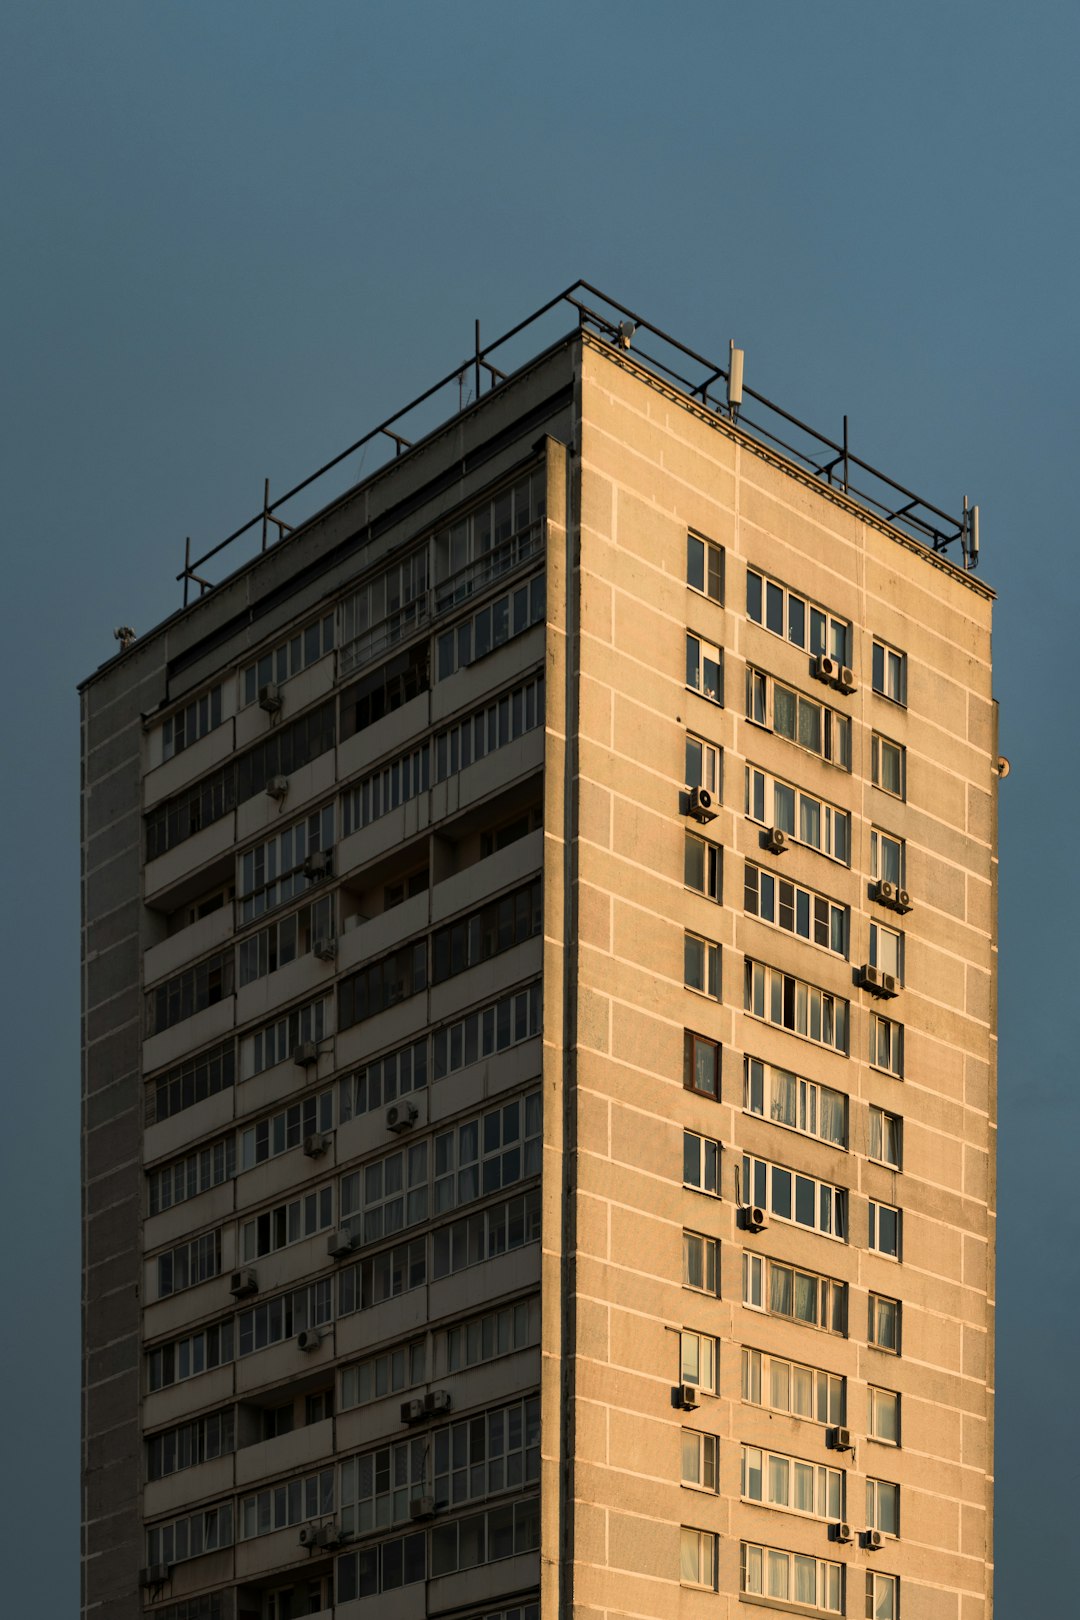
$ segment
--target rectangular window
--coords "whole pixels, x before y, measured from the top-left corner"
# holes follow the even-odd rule
[[[790,1072],[747,1056],[744,1069],[744,1110],[773,1122],[843,1148],[847,1146],[847,1099],[843,1093],[800,1077]]]
[[[901,1169],[901,1121],[899,1117],[871,1104],[869,1112],[869,1157],[897,1169]]]
[[[745,768],[745,815],[760,825],[783,830],[789,837],[846,865],[850,863],[850,814],[824,800],[807,793],[800,788],[748,764]]]
[[[342,1530],[348,1535],[364,1535],[409,1519],[410,1500],[423,1494],[426,1481],[427,1437],[413,1436],[346,1459],[341,1464],[340,1514]]]
[[[203,1462],[231,1453],[235,1448],[235,1411],[230,1407],[167,1430],[147,1438],[147,1479],[154,1481]]]
[[[905,886],[906,868],[904,840],[876,828],[872,828],[870,837],[871,877],[876,880],[887,880],[900,889]]]
[[[333,1130],[334,1116],[333,1107],[334,1095],[330,1089],[315,1096],[308,1097],[243,1129],[240,1138],[240,1168],[242,1172],[300,1146],[308,1136]]]
[[[234,957],[231,946],[227,951],[219,953],[181,972],[146,994],[147,1033],[149,1037],[168,1029],[232,995],[234,988]]]
[[[333,1225],[333,1186],[328,1184],[266,1210],[241,1224],[242,1255],[246,1263],[326,1231]]]
[[[292,1058],[297,1046],[310,1041],[319,1043],[330,1030],[327,1008],[332,1004],[324,998],[296,1008],[275,1022],[245,1037],[242,1044],[242,1068],[245,1079]]]
[[[541,1092],[533,1091],[470,1117],[437,1134],[434,1140],[434,1214],[444,1213],[540,1173],[542,1146]]]
[[[684,984],[688,988],[717,999],[720,995],[720,946],[687,932],[684,936]]]
[[[680,1581],[682,1585],[716,1590],[718,1567],[718,1538],[715,1533],[683,1527],[680,1531]]]
[[[437,985],[538,935],[542,929],[541,882],[537,879],[488,903],[481,908],[435,931],[432,936],[432,982]]]
[[[681,1481],[683,1485],[715,1493],[719,1489],[718,1468],[718,1454],[719,1444],[716,1436],[684,1428],[682,1432],[681,1459]]]
[[[342,741],[361,732],[431,689],[429,644],[426,640],[399,653],[362,676],[342,692],[340,698],[340,728]]]
[[[339,604],[341,634],[338,673],[342,676],[358,671],[396,644],[415,634],[428,619],[428,546],[426,542],[408,556],[386,567]]]
[[[719,647],[700,638],[691,632],[686,633],[686,686],[719,705],[723,705],[723,652]]]
[[[385,956],[368,963],[358,971],[342,979],[338,985],[339,1013],[339,1027],[344,1030],[368,1019],[424,990],[427,985],[427,938],[400,947]]]
[[[869,1220],[868,1247],[874,1251],[898,1259],[900,1254],[901,1214],[899,1208],[869,1200]]]
[[[900,1488],[898,1484],[868,1477],[866,1484],[866,1519],[867,1527],[897,1538],[900,1533],[899,1522]]]
[[[742,1347],[742,1398],[745,1402],[826,1425],[842,1425],[845,1421],[846,1402],[844,1378],[813,1367],[767,1354],[759,1350]]]
[[[869,1571],[866,1576],[866,1620],[899,1620],[899,1580],[896,1576]]]
[[[324,1517],[334,1512],[335,1502],[334,1484],[335,1469],[328,1468],[311,1475],[292,1479],[281,1485],[262,1490],[240,1500],[241,1539],[251,1539],[311,1520]]]
[[[868,1305],[868,1343],[873,1346],[899,1355],[900,1345],[901,1306],[898,1300],[870,1293]]]
[[[900,705],[906,704],[906,655],[875,639],[873,644],[872,665],[872,685],[875,692]]]
[[[438,636],[436,645],[437,659],[437,679],[442,682],[460,669],[467,667],[536,624],[545,621],[545,576],[540,573],[512,591],[496,598],[475,614]]]
[[[221,1234],[220,1229],[195,1238],[159,1255],[156,1262],[157,1272],[157,1297],[160,1299],[196,1286],[221,1274]]]
[[[545,696],[544,675],[540,674],[504,693],[436,735],[433,742],[434,756],[434,781],[441,782],[468,768],[472,764],[514,741],[545,723]]]
[[[235,1176],[235,1138],[228,1136],[208,1145],[193,1153],[149,1173],[148,1178],[148,1214],[153,1216],[228,1180]]]
[[[311,621],[287,640],[263,652],[257,660],[243,668],[241,676],[243,706],[256,702],[261,688],[271,683],[280,685],[302,670],[329,653],[334,647],[334,615],[330,613]]]
[[[721,901],[721,851],[717,845],[688,831],[685,835],[684,852],[684,883],[686,887],[694,890],[713,900]]]
[[[455,1372],[471,1366],[480,1365],[538,1343],[540,1335],[540,1301],[537,1295],[445,1329],[444,1335],[446,1372]]]
[[[238,1357],[243,1357],[274,1344],[293,1338],[306,1329],[327,1324],[333,1319],[332,1298],[332,1279],[328,1277],[318,1282],[261,1302],[256,1306],[240,1312],[238,1318]]]
[[[868,1390],[868,1434],[876,1440],[895,1445],[900,1444],[900,1396],[896,1391],[870,1386]]]
[[[162,722],[162,759],[167,760],[181,752],[222,723],[222,705],[223,685],[218,683],[174,713]]]
[[[172,1565],[233,1545],[233,1503],[227,1502],[199,1510],[191,1515],[147,1529],[147,1563]]]
[[[425,743],[394,759],[344,791],[342,795],[342,835],[346,836],[367,826],[430,788],[430,744]]]
[[[782,684],[763,672],[746,666],[746,718],[791,741],[800,747],[847,771],[851,770],[851,722],[849,717]]]
[[[239,985],[243,987],[310,953],[319,941],[333,942],[336,937],[334,896],[330,893],[241,940],[238,947]]]
[[[744,866],[744,908],[747,914],[841,956],[847,956],[847,908],[816,892],[776,875],[747,861]]]
[[[692,1385],[707,1393],[716,1393],[717,1344],[715,1338],[684,1330],[680,1335],[680,1371],[679,1382]]]
[[[171,1117],[233,1085],[235,1076],[235,1046],[229,1041],[189,1059],[148,1083],[146,1098],[146,1124],[151,1125]]]
[[[429,1162],[429,1141],[422,1140],[366,1164],[363,1168],[343,1177],[340,1183],[340,1221],[364,1244],[376,1242],[428,1219],[430,1211]]]
[[[903,958],[903,935],[898,931],[872,920],[870,926],[870,964],[895,977],[898,982],[902,982]]]
[[[784,1604],[800,1605],[830,1613],[842,1614],[842,1565],[833,1562],[743,1542],[740,1549],[740,1590],[744,1593],[774,1600]]]
[[[451,1507],[507,1489],[517,1489],[540,1480],[540,1395],[531,1395],[507,1405],[436,1429],[434,1435],[420,1440],[424,1453],[430,1453],[430,1466],[436,1504],[440,1507]]]
[[[467,1014],[459,1020],[434,1032],[434,1077],[438,1080],[541,1034],[543,1025],[542,983],[538,980]]]
[[[338,1090],[340,1114],[343,1122],[375,1110],[427,1085],[427,1037],[372,1060],[339,1082]]]
[[[237,914],[239,926],[246,925],[303,893],[319,879],[305,876],[304,865],[310,855],[332,851],[334,840],[334,808],[331,803],[312,813],[239,856],[237,872]]]
[[[435,1231],[432,1236],[434,1280],[457,1273],[485,1260],[539,1241],[540,1233],[540,1194],[536,1187],[522,1194],[457,1220]]]
[[[846,1190],[758,1158],[744,1155],[742,1161],[741,1203],[761,1206],[777,1219],[800,1225],[846,1242]]]
[[[844,1475],[841,1469],[819,1465],[779,1453],[744,1445],[742,1449],[742,1475],[741,1494],[745,1499],[762,1504],[833,1521],[844,1518]]]
[[[767,630],[814,655],[827,654],[842,665],[849,664],[850,624],[784,586],[753,570],[747,570],[747,617]]]
[[[718,1277],[718,1244],[715,1239],[691,1232],[683,1231],[683,1286],[714,1295],[717,1291]]]
[[[875,786],[900,799],[906,798],[905,748],[874,732],[871,745],[872,779]]]
[[[450,610],[456,603],[467,599],[543,550],[545,538],[546,488],[547,469],[543,464],[496,493],[434,535],[435,616]]]
[[[701,787],[707,789],[718,804],[722,798],[722,786],[721,773],[722,751],[712,744],[687,733],[685,748],[685,777],[688,788]]]
[[[714,1196],[720,1197],[720,1165],[721,1143],[684,1129],[683,1136],[683,1185]]]
[[[154,1606],[155,1620],[223,1620],[223,1597],[220,1591],[188,1599],[161,1607]],[[276,1614],[272,1620],[279,1620]]]
[[[233,1362],[233,1322],[231,1317],[151,1350],[147,1354],[148,1388],[151,1393]]]
[[[743,1255],[743,1304],[773,1315],[804,1323],[846,1337],[846,1286],[843,1282],[809,1273],[747,1251]]]
[[[724,552],[720,547],[689,532],[687,542],[687,583],[693,589],[719,602],[723,602]]]
[[[341,1410],[351,1409],[369,1402],[398,1394],[425,1382],[427,1374],[426,1340],[421,1338],[343,1368],[341,1376]]]
[[[872,1011],[869,1015],[869,1059],[872,1066],[885,1070],[898,1078],[903,1077],[903,1029],[900,1024]]]
[[[684,1087],[716,1100],[720,1098],[720,1048],[717,1042],[687,1030],[684,1034]]]
[[[424,1286],[428,1279],[427,1242],[426,1237],[418,1237],[377,1252],[361,1261],[343,1268],[338,1272],[338,1316],[343,1317]]]
[[[752,1015],[797,1034],[804,1038],[846,1054],[848,1038],[849,1004],[845,999],[746,957],[744,987],[744,1009]]]

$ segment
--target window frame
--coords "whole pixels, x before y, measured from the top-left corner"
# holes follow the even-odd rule
[[[691,691],[720,707],[724,707],[724,659],[722,647],[687,628],[686,635],[686,649],[685,686]],[[707,671],[710,664],[716,669],[716,684],[715,691],[710,690],[707,684]]]
[[[870,876],[875,881],[887,880],[894,883],[897,888],[906,888],[906,840],[872,823],[870,831]],[[897,862],[898,878],[888,877],[883,858],[883,847],[885,843],[895,846],[897,851]]]
[[[837,864],[849,869],[851,862],[851,813],[814,794],[747,761],[744,767],[744,814],[752,823],[766,828],[779,827],[797,844],[816,851]],[[803,805],[816,807],[818,829],[825,835],[816,844],[800,835],[804,820]],[[789,817],[782,807],[784,794],[791,794],[791,813]],[[769,818],[765,806],[770,802],[770,788],[773,815]],[[760,786],[761,814],[756,813]],[[838,844],[844,845],[844,853],[838,852]],[[842,835],[837,837],[838,826],[843,828]]]
[[[844,1469],[797,1456],[770,1447],[742,1443],[741,1454],[740,1496],[744,1502],[755,1504],[770,1511],[778,1509],[801,1517],[834,1522],[845,1519],[846,1474]],[[814,1507],[810,1510],[799,1506],[794,1502],[796,1471],[799,1467],[812,1470]],[[776,1470],[776,1477],[784,1477],[788,1489],[785,1501],[771,1495],[774,1462],[784,1464],[785,1468]],[[751,1490],[752,1459],[755,1454],[758,1459],[757,1473],[761,1494],[755,1497]]]
[[[902,1259],[902,1211],[900,1207],[871,1198],[868,1202],[868,1250],[896,1262]],[[892,1230],[892,1247],[888,1247],[890,1226]],[[886,1216],[884,1233],[882,1227],[882,1215]]]
[[[688,730],[685,734],[684,757],[684,766],[687,788],[700,787],[707,789],[712,795],[717,805],[723,802],[723,749],[716,745]],[[690,770],[691,755],[695,750],[699,751],[701,768],[696,773]]]
[[[869,1061],[872,1068],[902,1080],[904,1075],[904,1026],[871,1008],[868,1019],[869,1045]]]
[[[748,566],[746,572],[746,615],[748,620],[778,638],[814,656],[827,653],[842,665],[851,665],[851,623],[802,593],[793,590],[762,571]],[[801,640],[791,633],[797,614],[792,614],[792,601],[802,605],[803,634]],[[778,593],[780,598],[780,630],[768,621],[773,618],[772,605],[775,599],[772,593]],[[752,607],[752,578],[759,582],[759,616],[755,616]],[[815,639],[814,614],[824,620],[824,633],[820,641]]]
[[[692,529],[688,530],[686,552],[686,582],[689,588],[708,599],[723,605],[725,593],[725,549]],[[692,577],[698,570],[695,563],[695,547],[701,547],[700,567],[701,585]]]
[[[899,1299],[883,1295],[873,1290],[868,1293],[868,1314],[867,1345],[888,1354],[897,1356],[901,1355],[902,1333],[902,1303]],[[889,1315],[894,1323],[893,1343],[887,1343],[881,1328]],[[888,1313],[883,1312],[883,1307],[889,1307]]]
[[[850,1002],[845,998],[747,955],[744,959],[744,1012],[749,1016],[818,1046],[848,1056],[850,1041]],[[780,980],[779,1003],[783,1018],[776,1022],[771,1015],[779,999],[773,987],[774,978]],[[817,998],[817,1022],[820,1034],[814,1035],[814,998]],[[800,1001],[805,1015],[805,1028],[799,1028]],[[833,1039],[826,1039],[824,1033],[827,1023],[831,1024]],[[789,999],[794,1022],[785,1021]],[[761,977],[761,997],[757,996],[759,973]]]
[[[743,1403],[769,1411],[777,1412],[801,1422],[812,1422],[823,1427],[846,1424],[847,1400],[847,1381],[845,1376],[752,1346],[742,1345],[741,1350],[741,1391]],[[806,1375],[811,1383],[812,1411],[797,1409],[795,1400],[796,1374]],[[773,1368],[785,1368],[788,1397],[788,1405],[779,1405],[772,1399],[773,1385]],[[826,1416],[820,1416],[823,1403]],[[753,1398],[756,1385],[758,1400]]]
[[[711,1495],[718,1494],[720,1486],[719,1477],[719,1437],[714,1434],[685,1427],[681,1430],[680,1470],[680,1483],[685,1488]],[[688,1477],[686,1470],[688,1438],[695,1443],[697,1467],[697,1479]],[[712,1484],[708,1483],[708,1476],[711,1471]]]
[[[883,1386],[868,1384],[867,1389],[868,1409],[867,1432],[868,1438],[882,1444],[899,1449],[901,1445],[901,1417],[902,1401],[900,1392],[888,1389]],[[880,1432],[879,1427],[879,1397],[887,1397],[892,1404],[894,1416],[895,1438]]]
[[[866,1620],[899,1620],[900,1608],[900,1581],[898,1576],[868,1569],[866,1573]],[[880,1596],[882,1591],[891,1592],[890,1608],[886,1611],[880,1608]]]
[[[680,1541],[679,1580],[680,1586],[699,1590],[718,1591],[718,1536],[716,1532],[685,1526],[680,1526]],[[689,1537],[695,1538],[697,1578],[693,1579],[684,1573],[688,1563]],[[710,1568],[706,1578],[702,1578],[704,1560],[709,1562]]]
[[[871,782],[874,787],[891,797],[901,802],[906,802],[907,773],[906,768],[906,747],[881,733],[875,730],[871,736]],[[886,749],[896,754],[898,787],[894,788],[885,782],[883,768]]]
[[[846,1282],[744,1248],[742,1256],[742,1304],[747,1308],[765,1315],[807,1326],[836,1337],[849,1337],[848,1320],[848,1286]],[[795,1280],[797,1276],[813,1283],[815,1292],[815,1317],[814,1321],[795,1312]],[[791,1273],[791,1296],[793,1309],[790,1313],[773,1307],[772,1275],[775,1270]],[[833,1325],[842,1320],[842,1326]]]
[[[717,1139],[711,1138],[684,1127],[683,1134],[683,1176],[682,1183],[685,1188],[698,1192],[705,1196],[717,1199],[722,1198],[722,1143]],[[690,1143],[695,1144],[694,1153],[697,1160],[698,1181],[690,1180],[687,1176]],[[709,1172],[710,1148],[712,1152],[713,1186],[708,1186]]]
[[[872,691],[900,707],[907,707],[907,654],[875,636],[872,645]]]
[[[722,992],[721,945],[689,930],[684,930],[684,988],[709,1000],[720,1001]],[[691,949],[699,950],[701,984],[696,984],[691,981],[692,966]]]
[[[747,859],[744,863],[743,912],[764,925],[787,933],[845,961],[849,955],[849,908],[816,890],[778,874],[772,869]],[[786,915],[790,920],[790,928],[783,919]],[[827,939],[819,937],[823,929]],[[834,943],[838,934],[841,944]]]
[[[770,1607],[789,1608],[796,1612],[803,1610],[810,1614],[843,1615],[845,1611],[844,1595],[844,1565],[836,1561],[776,1548],[754,1542],[740,1541],[740,1593],[752,1601],[757,1600]],[[791,1597],[791,1573],[796,1567],[797,1558],[817,1565],[815,1581],[815,1602],[811,1606]],[[786,1597],[778,1598],[770,1592],[766,1572],[767,1560],[782,1559],[787,1562]],[[751,1554],[757,1554],[758,1584],[751,1584]],[[837,1601],[835,1607],[829,1602],[828,1585],[834,1585]]]
[[[684,1228],[682,1248],[682,1285],[685,1289],[712,1297],[719,1297],[720,1271],[720,1244],[717,1238]],[[693,1279],[696,1268],[702,1280],[696,1283]]]
[[[787,741],[801,750],[849,774],[852,770],[852,724],[850,716],[807,694],[748,663],[746,667],[746,693],[745,716],[747,722]],[[776,721],[775,695],[778,688],[793,700],[794,730],[792,734],[778,728]],[[801,739],[800,705],[820,711],[818,726],[819,742],[815,747]]]
[[[684,855],[683,872],[684,888],[718,904],[722,904],[722,848],[713,841],[686,829],[684,833]],[[691,849],[700,847],[702,878],[701,884],[694,882],[691,870]]]
[[[901,1489],[899,1483],[867,1475],[866,1480],[866,1523],[868,1529],[875,1529],[890,1539],[899,1539],[901,1535],[901,1514],[900,1509]],[[894,1518],[896,1528],[892,1529],[880,1521]],[[883,1499],[886,1504],[891,1500],[893,1505],[892,1512],[887,1505],[883,1508]]]
[[[903,1152],[903,1117],[875,1104],[870,1104],[868,1112],[869,1119],[867,1157],[873,1162],[884,1165],[896,1171],[902,1170]],[[887,1125],[890,1120],[893,1124],[896,1147],[896,1158],[886,1157],[887,1142],[890,1132]],[[880,1125],[875,1126],[875,1119],[880,1119]],[[874,1150],[879,1144],[879,1151]]]
[[[742,1195],[740,1205],[756,1205],[765,1209],[771,1218],[787,1225],[797,1226],[840,1243],[848,1242],[848,1193],[846,1188],[776,1163],[771,1160],[744,1152],[741,1161]],[[812,1190],[812,1220],[808,1222],[797,1218],[800,1182],[808,1184]],[[782,1214],[784,1177],[787,1182],[787,1203],[790,1213]],[[781,1204],[781,1210],[777,1209],[775,1200]]]
[[[684,1029],[684,1089],[715,1102],[721,1101],[722,1081],[722,1047],[720,1042],[695,1031]],[[695,1083],[701,1071],[697,1060],[699,1049],[710,1048],[713,1055],[712,1066],[712,1090]]]
[[[905,951],[905,937],[902,931],[871,917],[869,937],[869,964],[879,968],[884,972],[892,974],[900,985],[904,983]],[[880,946],[883,937],[893,941],[895,946],[885,954],[892,958],[892,965],[887,965],[880,960],[881,951]]]
[[[719,1348],[716,1336],[684,1328],[679,1331],[678,1349],[679,1383],[690,1385],[703,1394],[716,1395],[718,1391],[717,1375],[719,1360]],[[697,1374],[689,1373],[687,1352],[692,1344],[696,1348]],[[702,1360],[708,1361],[708,1382],[702,1382]],[[703,1347],[707,1347],[707,1354],[703,1356]]]
[[[845,1093],[816,1081],[811,1081],[791,1071],[757,1058],[747,1052],[744,1057],[744,1089],[743,1112],[762,1119],[777,1126],[844,1151],[848,1151],[850,1126],[850,1100]],[[838,1140],[818,1129],[811,1130],[803,1121],[812,1116],[819,1123],[824,1117],[822,1092],[840,1100],[843,1119],[842,1139]],[[795,1083],[796,1122],[792,1123],[777,1112],[775,1083],[777,1076],[784,1076]],[[754,1106],[756,1082],[759,1077],[762,1105],[760,1109]],[[760,1077],[755,1076],[754,1069],[760,1070]]]

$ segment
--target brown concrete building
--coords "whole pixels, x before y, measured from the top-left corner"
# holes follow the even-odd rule
[[[654,364],[661,335],[589,313],[576,288],[577,328],[503,379],[486,353],[475,364],[490,390],[105,664],[82,688],[84,963],[84,1615],[102,1620],[328,1620],[602,1620],[618,1616],[727,1620],[759,1608],[891,1620],[987,1620],[991,1613],[997,757],[990,649],[991,593],[972,572],[977,536],[827,445],[797,457],[709,392],[724,378]]]

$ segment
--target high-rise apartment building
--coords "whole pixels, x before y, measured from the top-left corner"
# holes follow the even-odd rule
[[[576,328],[505,377],[479,355],[472,402],[107,662],[82,688],[84,964],[84,1616],[105,1620],[326,1620],[546,1620],[744,1616],[757,1609],[890,1620],[987,1620],[991,1613],[996,741],[990,654],[991,593],[972,572],[977,536],[827,445],[800,457],[711,393],[724,374],[676,376],[644,355],[661,335],[589,313],[578,296]]]

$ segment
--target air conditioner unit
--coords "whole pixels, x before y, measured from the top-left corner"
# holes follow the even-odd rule
[[[287,795],[289,786],[288,778],[283,775],[277,775],[272,777],[267,781],[265,791],[268,796],[279,801],[283,800]]]
[[[897,890],[895,908],[900,913],[905,914],[909,912],[913,909],[913,904],[909,892],[905,889],[901,888]]]
[[[293,1048],[292,1059],[295,1065],[305,1068],[315,1065],[318,1061],[318,1044],[313,1041],[303,1041]]]
[[[896,997],[899,987],[895,976],[869,964],[864,964],[859,970],[859,985],[881,998]]]
[[[825,653],[815,656],[812,665],[812,673],[815,678],[830,684],[836,683],[840,674],[840,667],[835,659]]]
[[[310,1353],[316,1350],[321,1343],[322,1337],[318,1328],[312,1327],[301,1331],[297,1337],[297,1345],[300,1350],[306,1353]]]
[[[777,826],[768,830],[765,836],[765,846],[771,853],[780,854],[786,851],[790,841],[790,835]]]
[[[259,688],[258,701],[259,707],[271,714],[280,712],[283,701],[279,686],[274,682],[269,682]]]
[[[140,1586],[145,1588],[156,1586],[168,1581],[170,1574],[170,1565],[166,1563],[160,1563],[143,1568],[140,1574]]]
[[[327,1252],[330,1258],[339,1258],[351,1253],[355,1245],[355,1238],[350,1229],[343,1227],[331,1234],[327,1240]]]
[[[862,1545],[864,1549],[873,1552],[881,1550],[884,1544],[884,1538],[881,1532],[875,1529],[867,1529],[862,1536]]]
[[[318,1531],[318,1545],[323,1548],[332,1549],[339,1547],[342,1542],[342,1535],[340,1527],[332,1521],[321,1526]]]
[[[853,1535],[850,1525],[843,1521],[834,1521],[829,1526],[829,1537],[835,1542],[847,1544],[853,1542]]]
[[[838,1451],[853,1451],[850,1429],[840,1426],[836,1426],[827,1429],[826,1440],[829,1448]]]
[[[706,823],[714,819],[717,813],[715,809],[713,796],[708,789],[699,786],[693,788],[689,794],[688,814],[699,822]]]
[[[330,851],[314,851],[307,856],[303,864],[303,875],[309,879],[319,879],[331,875],[332,869],[332,859]]]
[[[873,898],[879,903],[891,908],[895,906],[897,895],[897,886],[888,880],[880,879],[873,889]]]
[[[310,1158],[319,1158],[328,1150],[331,1139],[329,1133],[312,1133],[305,1137],[303,1143],[303,1149],[304,1155]]]
[[[432,1518],[435,1513],[435,1498],[430,1495],[421,1495],[410,1500],[409,1507],[409,1518],[414,1521]]]
[[[255,1270],[248,1268],[235,1271],[230,1276],[229,1291],[234,1298],[241,1298],[250,1296],[258,1292],[258,1282]]]
[[[301,1526],[298,1538],[300,1546],[311,1549],[319,1545],[319,1527],[313,1524]]]
[[[452,1408],[452,1399],[450,1393],[445,1390],[436,1390],[427,1394],[424,1399],[425,1415],[435,1415],[449,1413]]]
[[[312,949],[316,958],[325,962],[331,962],[336,958],[337,950],[336,939],[326,937],[315,939]]]
[[[842,666],[836,679],[836,685],[841,692],[849,695],[855,691],[856,685],[853,671],[850,667]]]
[[[768,1225],[768,1216],[766,1211],[762,1206],[748,1205],[743,1207],[743,1219],[744,1229],[753,1232],[759,1232],[765,1230]]]
[[[699,1390],[697,1386],[684,1383],[678,1387],[678,1404],[685,1410],[695,1410],[699,1403]]]
[[[387,1128],[397,1135],[412,1128],[418,1119],[418,1111],[415,1105],[409,1102],[402,1102],[390,1106],[387,1110],[385,1118]]]
[[[423,1398],[412,1398],[401,1403],[400,1413],[402,1424],[411,1425],[423,1421],[425,1414],[425,1404]]]

